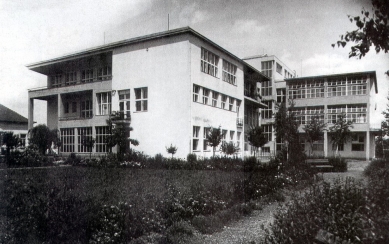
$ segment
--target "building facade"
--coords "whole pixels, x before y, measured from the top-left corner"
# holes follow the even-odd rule
[[[374,94],[378,93],[376,75],[375,71],[363,72],[349,73],[286,79],[286,89],[287,99],[292,102],[287,104],[289,107],[293,105],[291,109],[294,113],[299,126],[300,137],[301,143],[306,152],[311,151],[314,156],[323,156],[325,157],[334,156],[336,152],[336,148],[332,146],[331,136],[328,130],[339,118],[343,112],[346,116],[347,120],[352,122],[353,139],[349,143],[342,145],[338,148],[339,153],[342,157],[353,158],[364,158],[367,160],[374,157],[374,152],[375,144],[374,133],[370,123],[371,113],[375,110],[375,105],[371,101]],[[322,121],[327,124],[327,130],[324,131],[324,140],[314,142],[312,149],[307,141],[303,128],[315,115]]]
[[[205,136],[210,127],[221,127],[223,134],[223,141],[235,143],[241,150],[236,154],[242,157],[251,152],[243,149],[248,146],[244,142],[245,132],[251,125],[259,125],[259,107],[265,107],[257,93],[257,87],[269,79],[253,67],[192,29],[187,27],[149,35],[109,44],[53,59],[28,65],[29,69],[47,76],[47,87],[29,90],[29,129],[33,126],[34,99],[47,101],[47,125],[52,129],[59,129],[63,145],[60,149],[63,154],[78,153],[88,153],[88,149],[82,145],[82,136],[92,136],[96,141],[93,153],[103,154],[112,150],[104,143],[109,131],[106,123],[113,111],[119,111],[133,128],[130,137],[138,140],[140,144],[136,149],[152,156],[158,153],[167,155],[166,147],[172,144],[178,147],[177,157],[186,157],[188,153],[195,153],[201,156],[212,156],[212,149],[207,144]]]
[[[296,77],[295,71],[291,70],[287,65],[280,60],[274,55],[258,55],[244,58],[243,59],[247,62],[259,70],[265,75],[270,78],[269,80],[261,83],[260,93],[262,97],[262,101],[267,107],[260,109],[260,123],[268,141],[261,149],[261,154],[265,156],[268,154],[273,155],[281,148],[281,142],[277,142],[277,141],[273,126],[274,122],[274,115],[277,111],[277,104],[286,103],[286,84],[285,79]]]
[[[19,114],[12,110],[0,104],[0,146],[3,146],[3,137],[2,135],[6,132],[13,132],[13,134],[17,136],[20,140],[20,145],[17,146],[20,147],[25,147],[27,142],[26,143],[27,138],[28,128],[28,119]]]

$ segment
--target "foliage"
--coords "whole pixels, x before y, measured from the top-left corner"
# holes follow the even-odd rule
[[[31,145],[27,147],[25,151],[21,152],[17,151],[9,153],[11,154],[7,157],[6,162],[8,167],[36,167],[53,165],[53,159],[49,159],[49,158],[44,156],[39,153],[38,149],[35,145]]]
[[[261,147],[267,143],[267,140],[265,136],[261,127],[259,126],[254,126],[256,127],[251,127],[248,133],[248,140],[251,146],[255,147],[258,150],[259,147]]]
[[[54,143],[55,146],[61,146],[61,142],[59,137],[58,134],[58,130],[56,129],[50,130],[46,125],[42,124],[41,124],[34,127],[29,131],[30,135],[29,142],[37,147],[39,151],[42,155],[45,155],[47,149],[50,149],[53,143]]]
[[[90,159],[91,157],[92,150],[95,144],[95,140],[92,136],[88,136],[82,135],[81,140],[81,145],[87,148],[90,153]]]
[[[173,157],[173,156],[177,151],[178,148],[175,146],[173,146],[172,144],[168,147],[166,147],[167,152],[170,154],[172,154],[172,159]]]
[[[216,147],[220,144],[223,135],[222,134],[220,126],[217,128],[211,127],[206,135],[207,144],[212,147],[213,147],[213,156],[215,156]]]
[[[352,42],[356,45],[351,46],[351,50],[348,57],[356,57],[361,58],[365,56],[369,51],[373,44],[377,53],[381,51],[387,53],[389,50],[389,6],[387,0],[372,0],[373,7],[372,12],[366,11],[364,8],[361,12],[362,16],[348,16],[350,22],[355,22],[357,29],[355,30],[346,32],[345,34],[340,36],[340,40],[337,42],[337,46],[345,47],[348,42]],[[389,69],[386,73],[389,75]],[[333,48],[336,44],[332,44]]]
[[[10,154],[10,150],[16,147],[19,143],[19,138],[10,131],[11,132],[7,132],[3,133],[2,138],[2,145],[3,143],[6,147],[6,155],[8,155]]]
[[[346,114],[343,112],[339,117],[335,124],[334,124],[330,127],[329,128],[330,136],[332,143],[333,146],[336,147],[337,153],[338,151],[339,146],[345,144],[352,139],[352,133],[349,128],[353,128],[352,121],[348,121],[346,117]]]
[[[305,130],[306,135],[311,147],[311,153],[313,150],[313,143],[316,141],[322,140],[324,136],[323,130],[324,131],[326,127],[326,124],[321,120],[320,119],[318,115],[317,115],[313,117],[312,118],[303,128],[304,132]]]
[[[221,149],[222,152],[226,155],[233,155],[240,150],[238,146],[234,146],[236,145],[231,141],[232,142],[222,142]]]
[[[345,159],[346,158],[336,157],[330,157],[329,159],[328,157],[329,163],[332,167],[333,165],[333,172],[347,172],[347,163]]]
[[[79,165],[80,164],[82,160],[80,156],[78,156],[74,153],[71,153],[66,160],[65,163],[68,164],[75,166]]]
[[[189,163],[193,163],[197,161],[197,155],[193,153],[189,153],[187,156],[187,162]]]

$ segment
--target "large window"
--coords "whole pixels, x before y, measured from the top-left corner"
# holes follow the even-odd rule
[[[210,75],[217,77],[218,75],[218,67],[219,57],[211,52],[203,48],[201,50],[201,71]]]
[[[322,140],[317,141],[313,142],[312,149],[312,151],[320,151],[320,152],[324,151],[324,141]]]
[[[367,89],[367,84],[366,77],[350,77],[352,78],[348,78],[347,85],[348,95],[366,95]]]
[[[210,90],[205,88],[203,88],[203,98],[202,96],[203,100],[203,104],[207,105],[208,103]]]
[[[196,85],[193,85],[193,101],[195,102],[199,102],[199,99],[200,87]]]
[[[261,89],[262,93],[262,96],[271,96],[272,94],[272,82],[270,81],[264,81],[260,84],[262,85]]]
[[[62,82],[62,75],[60,74],[56,74],[58,75],[54,75],[51,77],[52,83],[52,87],[60,87]]]
[[[272,71],[273,65],[273,61],[264,61],[262,62],[261,63],[261,72],[265,75],[271,78],[272,78]]]
[[[319,121],[324,123],[324,107],[322,106],[318,106],[320,107],[307,107],[306,112],[306,119],[308,122],[312,120],[312,118],[316,117],[320,120]]]
[[[320,81],[311,81],[307,83],[306,99],[307,98],[315,98],[324,97],[324,81],[318,80]]]
[[[229,111],[234,111],[234,105],[235,99],[233,97],[229,97]]]
[[[88,140],[92,139],[92,127],[81,127],[77,129],[78,136],[77,134],[78,143],[78,152],[91,152],[92,150],[92,148],[88,148],[85,144],[86,144]]]
[[[305,108],[294,108],[294,109],[290,111],[290,112],[294,114],[294,119],[297,123],[297,124],[301,125],[306,123],[305,112]]]
[[[237,66],[234,65],[224,60],[223,61],[223,67],[222,80],[231,84],[236,85],[236,76]]]
[[[82,73],[82,77],[81,81],[84,83],[93,82],[93,69],[85,69],[87,70],[83,70]]]
[[[203,149],[204,151],[208,151],[208,144],[207,135],[209,134],[210,128],[208,127],[204,127],[203,134]]]
[[[66,74],[66,78],[65,83],[67,85],[72,85],[77,83],[77,73],[75,72],[69,72]]]
[[[286,101],[286,90],[285,88],[281,88],[276,90],[277,92],[277,103],[285,103]]]
[[[192,147],[193,151],[198,151],[199,149],[199,139],[200,127],[198,126],[193,126],[193,143]]]
[[[337,106],[328,106],[327,112],[328,122],[329,123],[336,123],[336,122],[340,117],[343,112],[346,116],[346,120],[351,121],[354,123],[366,123],[367,121],[367,109],[366,105],[341,105]]]
[[[293,84],[289,85],[288,98],[291,99],[302,99],[306,97],[306,93],[305,95],[306,89],[305,82],[294,82]]]
[[[221,107],[222,109],[226,109],[226,105],[227,97],[226,95],[222,95],[221,102]]]
[[[261,118],[264,119],[268,119],[272,118],[273,113],[272,110],[272,101],[263,101],[263,103],[268,107],[266,108],[262,108],[261,114]]]
[[[327,91],[328,97],[341,96],[346,96],[347,93],[346,92],[347,87],[346,84],[346,80],[344,79],[335,79],[337,80],[332,80],[328,81],[328,86]]]
[[[60,130],[61,132],[62,151],[63,152],[74,152],[74,147],[75,139],[74,128],[65,128]]]
[[[108,126],[97,126],[95,127],[96,133],[96,139],[95,144],[96,152],[110,152],[111,150],[111,148],[107,147],[106,140],[109,135],[110,135]]]
[[[135,89],[135,97],[136,107],[136,111],[147,111],[148,109],[148,88],[146,87],[142,87],[144,88],[139,88]]]
[[[97,98],[98,115],[107,115],[111,114],[111,92],[106,92],[102,93],[98,93],[96,94]]]
[[[367,93],[367,78],[365,77],[337,77],[339,78],[332,79],[328,81],[328,97],[338,96],[355,95],[366,95]]]
[[[280,64],[276,63],[276,71],[280,74],[282,75],[282,66]]]
[[[364,147],[365,139],[364,135],[356,134],[354,134],[352,141],[352,151],[364,151]]]
[[[264,124],[263,126],[262,124],[262,129],[265,137],[267,141],[268,142],[272,140],[272,125],[270,124]]]
[[[118,92],[119,96],[119,109],[121,113],[121,116],[123,116],[123,119],[128,119],[131,117],[130,110],[130,89],[126,90],[122,90]]]
[[[98,69],[98,77],[97,75],[98,80],[106,80],[111,79],[111,73],[112,71],[110,66],[104,66],[106,67],[102,67]]]
[[[212,105],[213,107],[217,107],[218,105],[218,101],[219,93],[218,93],[214,91],[212,93]]]
[[[91,118],[93,116],[92,107],[92,101],[90,100],[82,100],[80,104],[80,117],[83,118]]]

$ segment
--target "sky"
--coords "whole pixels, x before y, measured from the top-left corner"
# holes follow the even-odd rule
[[[376,71],[379,92],[372,101],[378,104],[371,121],[378,124],[383,118],[381,114],[388,104],[389,78],[384,73],[389,67],[389,54],[382,53],[376,54],[373,48],[363,59],[348,58],[350,43],[344,48],[334,48],[330,45],[336,42],[341,34],[355,29],[356,25],[348,20],[348,15],[357,16],[363,8],[369,11],[371,7],[369,0],[228,0],[92,0],[0,0],[0,74],[1,80],[0,103],[28,118],[28,89],[46,86],[46,77],[27,69],[26,65],[116,41],[167,30],[177,28],[189,26],[240,58],[261,54],[275,55],[300,77],[351,72]],[[35,99],[34,120],[38,123],[46,123],[46,104]]]

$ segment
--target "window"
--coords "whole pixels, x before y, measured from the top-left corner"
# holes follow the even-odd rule
[[[77,135],[78,143],[78,152],[91,152],[92,150],[92,148],[88,148],[87,146],[83,145],[85,141],[85,140],[92,139],[92,127],[79,127],[81,128],[77,128],[78,136]]]
[[[97,103],[98,115],[107,115],[111,114],[111,92],[105,92],[103,93],[98,93],[96,94],[97,98]]]
[[[241,133],[239,130],[237,133],[237,147],[240,148]]]
[[[327,88],[328,97],[338,96],[355,95],[366,95],[367,93],[367,81],[366,77],[337,77],[339,78],[331,79],[328,83],[328,90]]]
[[[72,85],[77,83],[77,74],[74,70],[74,72],[69,72],[66,74],[66,78],[65,83],[67,85]]]
[[[324,97],[324,81],[311,81],[307,83],[306,99],[307,98],[313,98]]]
[[[261,118],[264,119],[268,119],[272,118],[273,113],[272,112],[272,101],[263,101],[263,103],[267,105],[267,108],[262,108],[261,114]]]
[[[306,86],[305,82],[294,82],[294,83],[289,85],[289,89],[288,94],[289,99],[304,99],[306,96]]]
[[[83,70],[82,73],[82,80],[81,78],[82,83],[94,82],[93,81],[93,69],[85,69],[87,70]]]
[[[221,102],[221,107],[222,109],[226,109],[226,104],[227,96],[226,95],[222,95]]]
[[[262,129],[265,137],[267,141],[268,142],[272,140],[272,125],[270,124],[264,124],[263,126],[262,124]]]
[[[234,65],[224,60],[223,61],[223,67],[222,80],[231,84],[236,85],[236,76],[237,66]]]
[[[366,123],[367,121],[367,109],[366,105],[347,105],[347,119],[348,121],[352,121],[354,123]]]
[[[261,63],[261,70],[263,74],[271,78],[272,78],[272,71],[273,65],[272,67],[273,61],[264,61],[262,62]]]
[[[206,127],[204,127],[203,134],[203,150],[206,151],[208,150],[208,144],[207,135],[209,134],[210,128]]]
[[[195,102],[199,102],[199,99],[200,87],[196,85],[193,85],[193,101]]]
[[[98,80],[106,80],[111,79],[111,75],[112,71],[110,66],[104,66],[106,67],[102,67],[98,69]]]
[[[236,100],[236,111],[239,115],[239,112],[241,104],[241,100]]]
[[[324,123],[324,106],[319,106],[321,107],[307,107],[306,112],[306,119],[308,122],[312,120],[312,118],[316,117],[320,120],[319,121]]]
[[[72,102],[72,113],[76,113],[77,111],[77,102]]]
[[[229,111],[233,111],[234,105],[234,101],[235,99],[231,97],[229,97]]]
[[[96,133],[96,139],[95,144],[96,152],[109,152],[112,150],[106,144],[106,140],[109,135],[110,135],[108,126],[97,126],[95,127]]]
[[[262,92],[262,96],[271,96],[272,94],[272,85],[271,81],[264,81],[261,83],[262,87],[261,88]]]
[[[207,105],[208,103],[209,94],[210,90],[205,88],[203,88],[203,104]]]
[[[136,111],[147,111],[148,109],[148,88],[146,87],[142,88],[139,88],[135,89],[135,97],[136,107]]]
[[[74,128],[63,128],[65,129],[60,129],[61,133],[62,151],[63,152],[74,152],[74,142],[75,144],[74,137]]]
[[[249,146],[248,140],[248,136],[246,133],[244,136],[244,151],[248,151],[248,147],[249,149],[248,145]]]
[[[130,109],[130,89],[126,90],[124,90],[118,91],[119,97],[119,104],[120,116],[124,116],[121,118],[125,119],[129,119],[131,118]]]
[[[299,125],[305,124],[306,123],[305,112],[306,114],[305,108],[294,108],[294,109],[290,111],[290,112],[294,114],[294,119],[298,124]]]
[[[21,147],[25,147],[26,143],[26,136],[28,135],[24,134],[20,134],[19,136],[19,140],[20,140],[19,144]]]
[[[314,151],[324,151],[324,141],[322,140],[317,141],[313,142],[312,149]]]
[[[198,151],[199,149],[199,145],[198,147],[199,141],[199,135],[200,127],[198,126],[193,126],[193,151]]]
[[[217,107],[218,100],[219,94],[217,92],[213,91],[212,94],[212,105],[213,107]]]
[[[338,144],[338,151],[344,151],[344,144],[340,144],[339,146]],[[336,151],[336,145],[332,145],[332,150],[335,151]]]
[[[364,140],[364,135],[356,134],[354,134],[352,141],[352,151],[364,151],[364,144],[365,138]]]
[[[328,97],[341,96],[346,96],[346,87],[347,89],[346,83],[346,79],[339,78],[337,79],[333,79],[328,81],[328,85],[327,92]]]
[[[62,81],[62,75],[58,74],[53,76],[52,77],[52,87],[60,87],[62,82],[61,79]]]
[[[65,102],[64,105],[64,113],[69,113],[69,102]]]
[[[347,85],[348,95],[366,95],[367,90],[367,86],[366,77],[352,77],[347,79]]]
[[[286,101],[286,89],[284,88],[279,89],[275,90],[277,91],[277,103],[285,103]]]
[[[216,77],[218,76],[218,67],[219,57],[211,52],[203,48],[201,50],[201,71],[208,74],[213,76]]]
[[[282,75],[282,66],[280,64],[276,63],[276,71],[280,74]]]
[[[230,141],[233,141],[234,140],[235,132],[236,131],[230,131]]]
[[[91,118],[93,116],[92,109],[92,101],[90,100],[82,100],[80,104],[80,114],[81,118]]]
[[[227,137],[228,130],[224,130],[223,128],[222,133],[222,141],[226,141]]]

